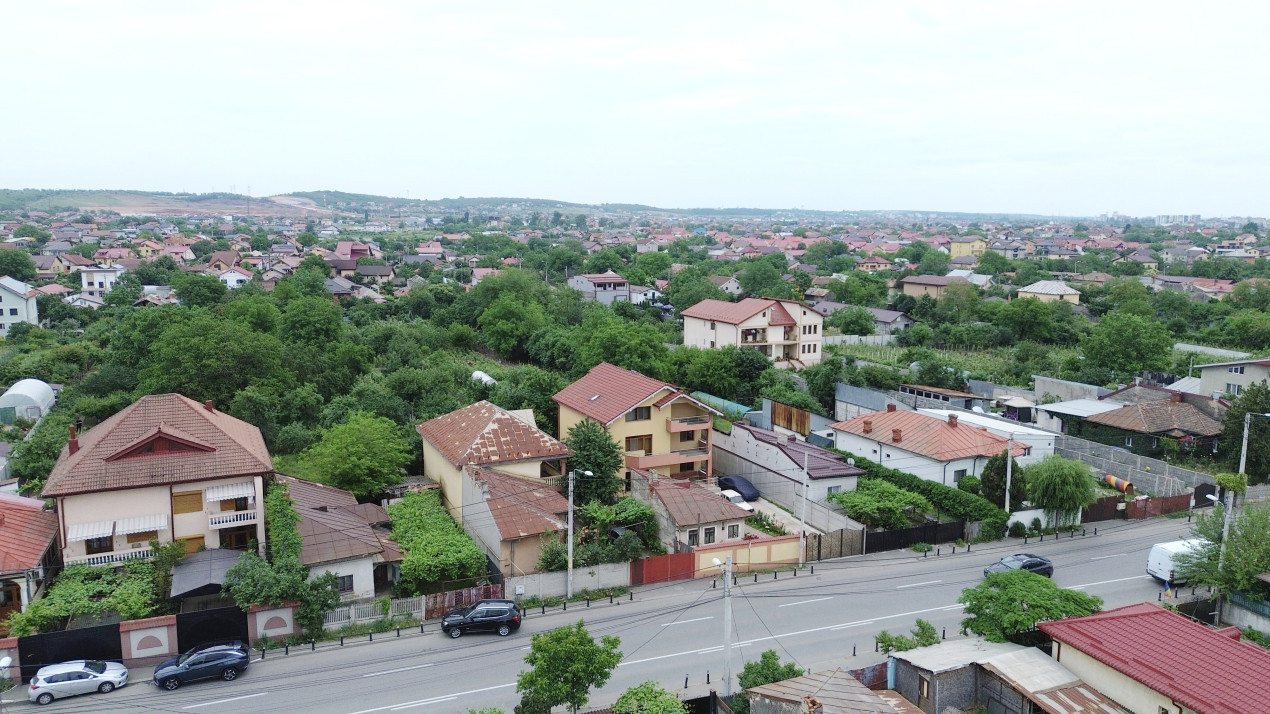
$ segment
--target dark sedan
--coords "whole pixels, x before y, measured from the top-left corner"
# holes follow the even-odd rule
[[[187,683],[207,679],[219,678],[228,681],[233,681],[248,667],[250,660],[249,653],[237,642],[201,645],[178,657],[172,658],[161,663],[155,668],[153,679],[155,684],[169,691],[174,690]]]
[[[727,475],[718,478],[718,484],[721,489],[734,491],[738,493],[747,501],[754,501],[759,499],[760,495],[759,491],[749,480],[742,476],[736,475]]]
[[[992,573],[1013,570],[1024,570],[1048,577],[1052,577],[1054,570],[1052,562],[1048,559],[1034,554],[1014,554],[1003,558],[999,561],[988,566],[984,571],[985,576]]]

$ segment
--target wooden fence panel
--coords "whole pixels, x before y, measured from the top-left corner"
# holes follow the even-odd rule
[[[1126,504],[1125,513],[1127,519],[1135,520],[1188,510],[1191,502],[1191,497],[1189,493],[1176,496],[1135,500]]]
[[[805,560],[810,561],[820,561],[843,557],[862,553],[863,539],[863,531],[856,529],[840,529],[824,534],[808,534],[806,538],[806,549]]]
[[[1119,510],[1118,505],[1124,502],[1122,495],[1110,495],[1099,499],[1082,510],[1081,523],[1103,521],[1124,518],[1124,511]]]
[[[504,585],[500,584],[483,585],[439,593],[425,595],[425,619],[432,619],[440,617],[450,610],[455,609],[482,599],[498,599],[504,597]]]

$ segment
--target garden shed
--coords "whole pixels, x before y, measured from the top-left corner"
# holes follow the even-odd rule
[[[38,379],[29,378],[18,381],[0,396],[0,422],[11,426],[16,418],[36,420],[45,415],[55,402],[55,393],[49,384]]]

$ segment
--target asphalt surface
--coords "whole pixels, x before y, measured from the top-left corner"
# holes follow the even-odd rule
[[[148,684],[150,669],[135,668],[129,686],[107,695],[95,694],[59,701],[40,710],[50,712],[288,712],[354,714],[406,711],[448,713],[494,705],[510,712],[519,699],[514,688],[533,634],[583,619],[592,635],[620,636],[624,658],[607,685],[591,693],[590,706],[610,704],[627,688],[651,679],[670,689],[698,694],[711,687],[723,691],[722,586],[706,579],[637,587],[632,600],[529,614],[520,631],[508,637],[468,634],[455,641],[441,634],[435,622],[410,632],[379,634],[374,640],[324,645],[315,651],[270,652],[234,682],[208,681],[167,693]],[[981,583],[983,567],[1010,553],[1032,552],[1054,560],[1056,584],[1101,596],[1107,608],[1158,600],[1163,588],[1145,574],[1146,555],[1152,544],[1184,537],[1189,527],[1185,519],[1154,519],[1146,521],[1100,523],[1098,533],[1023,543],[1012,539],[951,554],[945,545],[940,555],[897,551],[817,563],[796,575],[739,576],[733,594],[732,675],[768,648],[812,671],[838,666],[862,667],[885,659],[874,652],[873,637],[881,630],[906,633],[922,617],[951,639],[960,637],[961,606],[955,602],[963,589]],[[6,711],[28,706],[24,686],[5,694]]]

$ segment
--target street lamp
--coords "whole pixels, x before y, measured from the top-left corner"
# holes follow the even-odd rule
[[[577,471],[571,470],[568,474],[568,507],[567,530],[567,582],[566,595],[567,599],[571,599],[573,591],[574,511],[574,482]],[[594,475],[590,470],[581,472],[588,478]]]
[[[724,589],[723,595],[724,607],[724,646],[723,650],[724,658],[724,698],[730,701],[732,684],[731,666],[732,632],[731,622],[732,618],[731,596],[732,574],[732,556],[728,555],[723,563],[717,558],[713,558],[713,564],[722,569]]]

